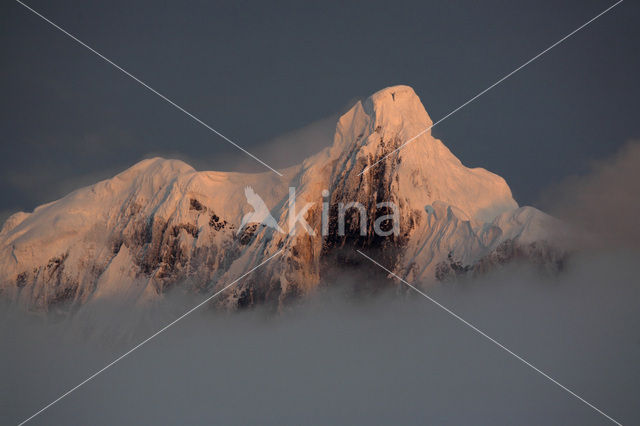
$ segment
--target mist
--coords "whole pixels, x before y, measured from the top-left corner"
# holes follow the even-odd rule
[[[621,247],[640,248],[640,191],[640,142],[632,140],[611,156],[593,163],[588,173],[569,177],[545,191],[541,198],[541,207],[549,213],[580,229],[585,237],[580,243],[601,247]]]
[[[271,424],[399,424],[433,423],[444,424],[606,424],[605,418],[398,281],[386,280],[384,271],[371,268],[367,276],[379,277],[380,293],[363,297],[352,290],[359,277],[347,273],[328,288],[278,313],[263,308],[232,313],[206,308],[195,312],[34,419],[32,424],[174,424],[178,423]],[[640,393],[640,346],[637,274],[637,252],[578,253],[571,258],[562,274],[552,276],[522,265],[513,265],[493,275],[427,288],[430,295],[623,424],[640,422]],[[105,307],[90,320],[93,333],[78,333],[71,320],[52,321],[6,315],[2,328],[2,423],[7,424],[23,420],[163,325],[192,302],[182,298],[167,308],[154,310],[141,327],[140,316],[128,316],[114,307]],[[121,339],[105,338],[104,328],[122,330]],[[133,326],[138,332],[126,334]]]

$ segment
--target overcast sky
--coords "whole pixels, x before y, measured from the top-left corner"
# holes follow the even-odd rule
[[[356,100],[389,85],[408,84],[414,88],[435,121],[613,3],[609,1],[428,2],[374,1],[349,4],[338,2],[307,3],[144,1],[118,1],[99,2],[31,0],[27,3],[250,151],[263,151],[269,140],[312,124],[313,134],[287,156],[264,153],[281,168],[314,150],[330,137],[336,116]],[[13,1],[0,4],[0,48],[3,60],[0,75],[2,141],[0,155],[0,219],[12,212],[53,200],[78,187],[112,175],[149,155],[183,158],[199,169],[260,171],[264,168]],[[535,203],[541,191],[566,176],[586,171],[591,161],[611,154],[630,139],[640,138],[638,111],[640,63],[640,7],[627,1],[433,130],[467,166],[482,166],[505,177],[520,204]]]

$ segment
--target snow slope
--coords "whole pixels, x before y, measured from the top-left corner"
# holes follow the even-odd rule
[[[110,179],[76,191],[59,200],[36,208],[32,213],[18,212],[9,218],[0,232],[0,289],[2,297],[29,310],[65,310],[91,302],[124,299],[140,303],[160,297],[174,285],[209,294],[283,248],[283,254],[225,294],[221,302],[233,307],[268,301],[282,302],[311,290],[322,280],[324,271],[355,256],[355,247],[380,254],[381,260],[408,279],[425,282],[455,274],[457,265],[469,267],[481,261],[485,264],[495,250],[507,244],[527,245],[550,240],[561,224],[533,207],[518,207],[504,179],[482,168],[466,168],[442,142],[427,132],[363,173],[366,168],[433,124],[418,97],[409,86],[394,86],[380,91],[353,106],[337,123],[333,144],[297,166],[285,170],[282,178],[270,172],[258,174],[199,172],[183,162],[158,158],[145,160]],[[305,216],[316,235],[310,235],[299,228],[293,235],[254,223],[238,232],[242,217],[253,210],[245,201],[244,188],[249,186],[260,195],[283,230],[288,231],[288,187],[296,187],[297,211],[307,202],[315,203]],[[382,237],[373,232],[374,219],[388,212],[375,206],[382,201],[395,203],[400,209],[399,234]],[[366,235],[360,235],[358,210],[347,211],[345,236],[337,233],[338,204],[355,201],[365,206],[368,221]],[[320,236],[323,199],[329,204],[329,236]],[[323,198],[325,188],[331,195]]]

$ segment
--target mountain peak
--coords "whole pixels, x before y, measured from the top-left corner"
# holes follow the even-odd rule
[[[501,213],[518,207],[506,182],[501,177],[480,168],[468,168],[440,141],[431,135],[430,128],[433,124],[420,99],[411,87],[402,85],[389,87],[375,93],[362,103],[358,103],[347,113],[341,117],[336,130],[333,152],[334,158],[350,159],[348,175],[352,175],[349,182],[349,193],[362,193],[363,186],[360,176],[364,176],[364,182],[393,188],[391,192],[409,205],[423,207],[435,201],[441,201],[461,209],[469,217],[480,222],[490,222]]]
[[[369,97],[374,104],[384,102],[389,100],[393,102],[402,100],[410,98],[418,98],[418,97],[413,88],[409,86],[405,85],[396,85],[394,86],[386,87],[376,92]]]
[[[365,100],[363,105],[365,110],[370,116],[375,117],[376,125],[399,127],[410,123],[419,127],[426,128],[432,125],[432,121],[425,109],[420,99],[411,86],[401,85],[396,85],[381,90],[375,93]]]

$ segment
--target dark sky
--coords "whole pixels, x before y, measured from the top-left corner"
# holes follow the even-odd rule
[[[406,84],[413,86],[435,121],[614,2],[597,0],[531,2],[489,1],[429,1],[305,2],[106,1],[102,2],[28,0],[28,4],[252,152],[277,136],[339,114],[352,102],[389,85]],[[0,155],[0,216],[56,199],[74,188],[112,175],[143,158],[154,154],[186,159],[199,169],[260,171],[264,168],[16,3],[8,0],[0,6],[2,141]],[[536,203],[541,192],[564,177],[586,171],[591,161],[610,155],[630,139],[640,138],[638,111],[640,63],[640,8],[629,0],[434,129],[434,133],[467,165],[484,167],[505,177],[520,204]],[[268,157],[282,167],[300,159],[271,153]]]

